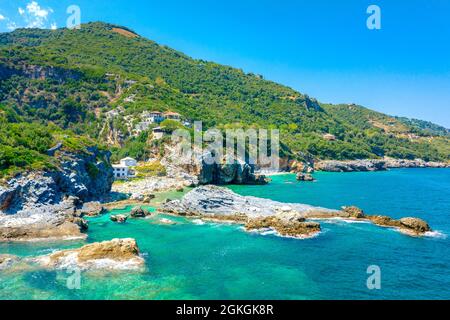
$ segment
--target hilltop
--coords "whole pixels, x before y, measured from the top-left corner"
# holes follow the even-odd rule
[[[237,126],[260,128],[277,128],[281,130],[283,156],[293,159],[309,154],[318,159],[335,159],[342,160],[389,157],[407,159],[421,158],[427,161],[450,161],[450,133],[448,129],[423,121],[390,116],[355,105],[338,105],[324,104],[291,88],[266,80],[261,76],[212,62],[193,59],[182,53],[144,38],[128,28],[100,22],[83,24],[81,30],[60,29],[56,30],[18,29],[13,32],[0,34],[0,102],[5,110],[13,109],[20,118],[10,118],[10,122],[20,121],[53,126],[109,145],[115,159],[127,155],[143,159],[149,132],[136,132],[136,124],[140,122],[144,111],[175,111],[191,122],[197,120],[203,121],[205,128]]]

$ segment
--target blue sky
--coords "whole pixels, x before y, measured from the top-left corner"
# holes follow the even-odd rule
[[[427,119],[450,128],[450,0],[344,0],[340,1],[326,0],[303,1],[273,0],[205,0],[193,1],[167,0],[163,1],[141,0],[88,1],[84,0],[0,0],[0,32],[17,27],[64,27],[68,16],[65,11],[69,5],[76,4],[81,8],[82,22],[101,21],[116,23],[130,27],[143,36],[172,47],[194,57],[218,62],[263,75],[268,79],[288,85],[323,102],[344,103],[356,103],[390,114]],[[369,30],[366,26],[367,15],[366,10],[371,3],[381,7],[382,30]]]

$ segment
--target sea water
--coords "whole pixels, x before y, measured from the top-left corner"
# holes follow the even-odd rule
[[[70,271],[38,270],[0,270],[0,299],[450,299],[450,221],[450,169],[403,169],[383,172],[361,173],[316,173],[316,183],[297,182],[294,175],[272,176],[273,181],[268,186],[230,186],[237,193],[267,198],[283,202],[297,202],[337,209],[345,205],[357,205],[370,214],[382,214],[397,218],[409,216],[424,218],[436,232],[422,238],[409,237],[392,229],[382,228],[366,223],[349,223],[335,218],[321,222],[323,231],[315,238],[304,240],[283,238],[269,232],[262,234],[244,232],[240,226],[192,221],[183,218],[165,217],[178,223],[174,225],[163,224],[158,219],[130,219],[124,225],[109,221],[109,214],[99,217],[90,219],[89,237],[87,241],[0,244],[0,252],[22,256],[44,255],[60,249],[76,248],[88,243],[121,238],[135,238],[146,261],[146,269],[142,272],[81,272],[79,290],[67,284],[73,275]],[[381,290],[369,290],[367,280],[372,274],[366,273],[370,266],[379,266]],[[128,213],[131,207],[109,213]]]

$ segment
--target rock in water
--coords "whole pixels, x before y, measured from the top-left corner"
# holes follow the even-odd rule
[[[297,180],[300,181],[304,181],[311,182],[315,181],[314,177],[310,174],[300,173],[298,173],[296,177]]]
[[[144,209],[141,207],[137,207],[131,210],[130,216],[133,218],[144,218],[151,215],[151,214],[148,210]]]
[[[89,244],[78,249],[59,251],[46,256],[31,258],[28,261],[35,263],[43,267],[57,269],[79,268],[82,270],[135,270],[144,267],[144,259],[139,254],[139,249],[137,245],[136,240],[132,239],[112,239],[114,240],[97,243]]]
[[[381,226],[387,227],[391,227],[395,228],[408,235],[413,236],[423,236],[427,232],[432,231],[430,227],[426,222],[421,219],[417,218],[403,218],[399,220],[395,220],[389,217],[385,216],[367,216],[367,218],[375,224]]]
[[[316,234],[321,231],[320,224],[315,222],[305,222],[304,219],[300,219],[297,221],[287,221],[282,219],[278,217],[273,216],[271,217],[262,218],[254,219],[250,219],[245,226],[246,230],[256,230],[268,228],[274,229],[277,233],[283,236],[302,238],[306,237],[310,237]]]
[[[359,208],[354,206],[349,206],[351,207],[343,207],[342,209],[344,213],[349,214],[347,215],[351,218],[356,218],[360,219],[365,217],[363,210]]]
[[[418,235],[424,234],[425,233],[431,231],[431,229],[429,225],[424,221],[418,218],[414,218],[409,217],[400,219],[401,228],[405,229],[414,233]]]
[[[16,256],[7,254],[3,254],[5,255],[0,255],[0,271],[6,269],[10,268],[15,264],[20,261],[20,258]]]
[[[125,215],[112,215],[110,218],[111,221],[119,223],[125,223],[127,221],[128,217]]]

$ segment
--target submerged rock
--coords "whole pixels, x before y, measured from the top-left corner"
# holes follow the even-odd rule
[[[7,254],[4,254],[0,255],[0,271],[6,269],[11,268],[12,266],[20,261],[20,258],[17,256]]]

